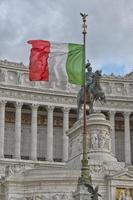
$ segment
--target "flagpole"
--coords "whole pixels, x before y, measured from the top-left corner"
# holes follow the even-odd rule
[[[83,21],[83,26],[82,24],[83,32],[82,30],[83,37],[84,53],[83,65],[84,67],[84,106],[83,123],[83,147],[82,145],[83,151],[82,165],[81,172],[81,180],[80,178],[81,184],[92,184],[91,181],[91,177],[89,173],[88,160],[88,152],[87,154],[88,150],[86,149],[88,149],[87,140],[87,134],[86,117],[86,40],[87,28],[86,19],[88,15],[84,13],[85,14],[80,13],[81,16]]]

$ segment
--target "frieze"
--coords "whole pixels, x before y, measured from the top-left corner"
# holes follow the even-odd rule
[[[26,170],[30,169],[34,166],[27,166],[22,164],[19,164],[15,165],[10,165],[6,166],[5,171],[5,177],[10,177],[15,176],[19,174],[21,174]]]
[[[131,100],[130,101],[123,99],[125,100],[119,99],[121,100],[116,100],[113,98],[112,100],[107,98],[107,102],[104,104],[102,106],[103,110],[105,107],[105,110],[110,110],[115,109],[115,111],[130,110],[130,111],[133,110],[132,104],[133,104]],[[100,103],[98,102],[96,102],[94,107],[101,107]]]
[[[124,169],[125,165],[124,163],[118,162],[109,162],[93,161],[89,160],[89,169],[92,176],[102,176],[114,174],[118,171],[120,171]]]
[[[52,194],[52,192],[48,194],[42,194],[44,195],[38,194],[35,195],[34,193],[31,197],[26,197],[22,200],[73,200],[72,193],[58,193]]]
[[[72,105],[76,105],[76,98],[68,97],[70,96],[65,97],[61,96],[56,96],[56,97],[52,95],[46,94],[37,94],[35,93],[33,94],[29,92],[28,94],[28,92],[24,93],[19,91],[15,91],[2,89],[0,91],[0,95],[2,98],[5,97],[5,99],[8,98],[13,99],[11,98],[15,99],[19,100],[17,99],[23,100],[23,102],[28,100],[29,101],[37,101],[37,102],[39,101],[44,102],[45,106],[46,105],[50,103],[53,103],[53,105],[56,104],[60,106],[60,104]]]
[[[6,90],[1,88],[0,93],[0,95],[3,99],[5,96],[5,99],[9,98],[12,102],[14,99],[18,100],[22,100],[26,102],[27,101],[31,101],[31,103],[36,101],[36,102],[47,105],[52,104],[57,106],[61,106],[61,104],[69,105],[70,108],[70,104],[71,106],[76,108],[76,96],[67,96],[59,95],[52,93],[54,94],[40,94],[28,92],[18,91]],[[124,107],[124,109],[128,109],[132,108],[132,99],[130,98],[124,98],[122,97],[116,101],[116,97],[112,97],[108,98],[107,96],[107,100],[106,104],[102,105],[103,108],[115,108],[118,110],[119,108],[123,110]],[[101,104],[98,102],[96,102],[95,105],[99,107],[101,107]]]

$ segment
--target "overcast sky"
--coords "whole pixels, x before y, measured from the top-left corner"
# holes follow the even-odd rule
[[[25,42],[30,39],[41,39],[59,42],[63,42],[82,43],[82,21],[79,13],[84,12],[88,14],[88,18],[87,22],[88,26],[87,43],[87,58],[91,61],[93,69],[101,68],[103,72],[107,74],[111,73],[120,74],[125,74],[133,71],[133,0],[0,0],[0,59],[5,59],[16,62],[22,62],[26,65],[28,65],[30,46]]]

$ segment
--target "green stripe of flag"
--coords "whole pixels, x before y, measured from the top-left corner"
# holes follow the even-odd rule
[[[85,78],[84,73],[85,73],[84,58],[84,47],[83,45],[75,44],[69,44],[68,47],[69,48],[68,55],[66,63],[66,69],[68,76],[68,80],[70,83],[79,85],[83,86],[84,84],[84,76]]]

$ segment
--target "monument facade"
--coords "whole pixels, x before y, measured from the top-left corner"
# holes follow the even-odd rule
[[[77,123],[77,108],[76,101],[77,93],[80,88],[74,85],[70,85],[69,83],[57,82],[56,78],[51,82],[39,82],[29,81],[28,72],[28,68],[21,63],[15,63],[5,60],[1,60],[0,63],[0,173],[1,177],[0,188],[0,198],[3,200],[12,199],[49,199],[73,199],[72,191],[75,191],[77,181],[80,174],[80,171],[75,162],[80,162],[81,148],[81,139],[74,136],[73,140],[69,140],[66,131],[74,129],[76,123],[80,127],[80,121]],[[98,127],[97,132],[92,133],[89,139],[91,152],[90,157],[95,157],[97,161],[91,160],[91,164],[90,169],[95,185],[100,182],[100,190],[103,198],[109,200],[122,198],[121,195],[129,195],[133,198],[133,117],[133,72],[125,76],[103,75],[101,81],[101,85],[106,97],[107,102],[103,105],[99,102],[94,103],[94,109],[99,113],[103,113],[111,125],[110,133],[111,139],[107,131],[107,125],[103,133]],[[98,157],[99,148],[106,151],[106,158],[111,158],[100,161]],[[73,161],[74,162],[70,167],[70,160],[72,154],[80,158],[79,160]]]

